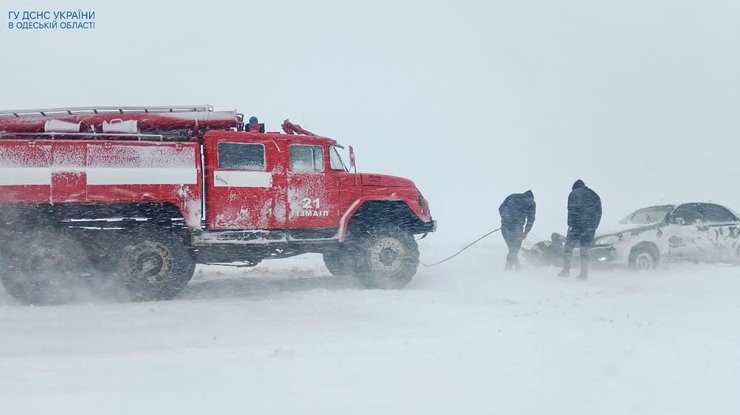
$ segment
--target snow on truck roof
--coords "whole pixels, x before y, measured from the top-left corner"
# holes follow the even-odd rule
[[[313,134],[293,134],[277,131],[268,131],[263,133],[259,132],[239,131],[217,130],[213,130],[206,132],[205,136],[234,137],[244,137],[241,135],[246,134],[257,139],[262,138],[270,140],[286,140],[297,141],[297,144],[317,144],[322,143],[337,144],[337,140],[332,138]]]
[[[5,110],[0,110],[0,138],[19,138],[23,136],[32,136],[36,138],[43,136],[60,139],[76,137],[86,139],[164,139],[180,141],[194,139],[193,134],[186,131],[215,132],[242,132],[244,124],[244,116],[236,111],[215,111],[211,105],[182,105],[180,106],[106,106]],[[302,141],[309,140],[337,142],[331,138],[319,136],[286,119],[281,126],[285,134],[278,132],[259,133],[275,136],[301,138]]]
[[[9,117],[46,117],[76,115],[123,114],[138,113],[164,113],[213,112],[213,107],[210,105],[193,105],[189,106],[107,106],[85,107],[54,108],[38,109],[4,110],[0,110],[0,117],[4,116]]]
[[[83,123],[87,126],[92,126],[102,128],[104,123],[127,121],[135,121],[140,129],[165,129],[188,128],[226,128],[239,126],[242,121],[243,116],[235,111],[214,111],[211,105],[194,105],[192,106],[154,106],[80,107],[12,110],[6,110],[0,111],[0,131],[11,132],[59,132],[49,130],[47,123],[54,120],[70,123]]]

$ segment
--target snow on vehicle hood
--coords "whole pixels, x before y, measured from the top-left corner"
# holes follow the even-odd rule
[[[361,173],[361,182],[363,186],[374,186],[397,187],[415,187],[415,184],[411,180],[404,178],[395,176],[379,174]]]
[[[632,223],[624,224],[619,224],[615,226],[602,230],[600,229],[596,234],[595,239],[606,236],[613,235],[630,232],[640,232],[656,228],[665,224],[664,220],[652,223],[646,224],[636,224]]]

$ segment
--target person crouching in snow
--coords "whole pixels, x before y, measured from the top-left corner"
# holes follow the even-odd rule
[[[523,241],[532,228],[535,219],[536,207],[532,190],[528,190],[522,194],[517,193],[509,195],[499,207],[499,211],[501,218],[501,233],[508,247],[508,251],[505,269],[519,268],[520,266],[518,255]]]
[[[529,249],[523,249],[523,253],[526,259],[532,263],[539,266],[551,265],[562,266],[564,248],[565,236],[556,232],[551,234],[551,239],[538,242]]]

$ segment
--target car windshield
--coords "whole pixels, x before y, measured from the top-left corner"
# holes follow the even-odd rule
[[[738,213],[732,209],[728,208],[727,208],[735,217],[736,219],[740,219],[740,215],[738,215]]]
[[[638,210],[632,213],[620,221],[620,224],[649,224],[659,222],[665,219],[668,214],[675,208],[671,205],[667,205],[665,206],[656,206]]]
[[[332,170],[341,170],[348,171],[348,170],[342,159],[337,146],[332,145],[330,148],[330,166]]]

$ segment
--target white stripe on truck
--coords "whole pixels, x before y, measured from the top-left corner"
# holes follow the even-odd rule
[[[133,168],[124,168],[120,167],[110,168],[106,168],[89,167],[86,169],[87,175],[87,185],[154,185],[177,184],[197,184],[197,170],[194,168],[146,168],[139,167]]]
[[[233,187],[256,188],[267,188],[272,187],[272,172],[256,171],[222,171],[214,171],[214,187]]]
[[[193,168],[73,168],[66,169],[57,167],[53,168],[30,167],[0,168],[0,186],[51,185],[52,181],[52,173],[63,173],[70,172],[87,174],[87,185],[157,185],[180,184],[197,184],[197,170]]]
[[[0,168],[0,186],[17,185],[17,186],[28,185],[51,185],[52,168],[32,167],[11,167],[9,168]]]

